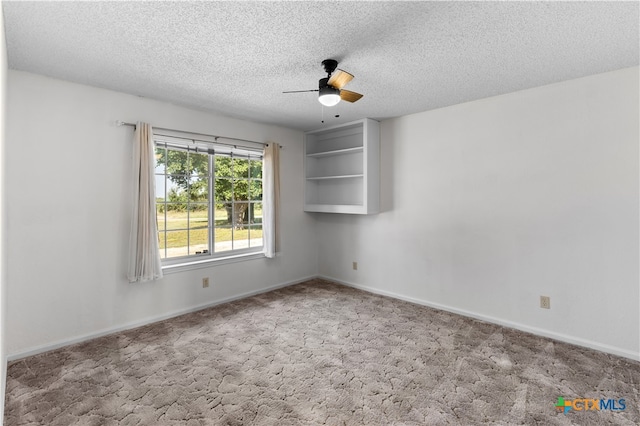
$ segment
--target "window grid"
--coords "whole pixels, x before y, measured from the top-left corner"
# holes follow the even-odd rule
[[[172,166],[170,156],[171,148],[157,146],[156,151],[156,159],[164,158],[164,167],[159,170],[156,163],[156,176],[162,176],[163,187],[162,198],[157,203],[162,209],[162,214],[156,216],[164,221],[163,225],[158,231],[162,246],[162,258],[169,261],[181,258],[206,255],[214,258],[216,254],[242,251],[253,251],[262,246],[261,236],[262,222],[261,218],[262,206],[262,158],[258,155],[230,155],[202,154],[188,149],[174,150],[187,152],[182,173],[173,173],[168,166]],[[207,224],[201,227],[197,222],[198,216],[194,214],[205,205],[194,191],[194,178],[207,179],[207,200],[206,204]],[[229,176],[217,176],[216,158],[229,158]],[[205,229],[207,233],[207,248],[201,250],[191,245],[199,241],[193,231]],[[170,210],[183,211],[186,218],[186,226],[180,222],[177,226],[170,225],[171,219],[169,214]],[[193,166],[194,155],[207,155],[207,170],[204,174]],[[228,194],[217,197],[216,181],[223,179],[230,188]],[[186,246],[172,247],[171,238],[175,238],[177,233],[184,233],[186,238]],[[219,205],[226,206],[226,217],[221,224],[215,223]],[[222,236],[218,242],[219,230],[229,229],[229,235],[226,241]],[[186,249],[186,254],[170,253],[171,248]],[[184,182],[182,194],[176,190],[180,181]],[[246,163],[246,173],[242,171],[239,161]],[[256,217],[256,209],[259,205],[261,215]],[[241,237],[246,229],[246,238]],[[251,238],[257,235],[255,243]],[[227,246],[217,244],[226,242]],[[171,190],[173,197],[173,201],[170,196]],[[180,200],[179,196],[187,197]]]

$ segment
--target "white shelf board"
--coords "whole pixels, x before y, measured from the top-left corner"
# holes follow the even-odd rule
[[[355,174],[351,175],[345,175],[329,176],[309,177],[305,178],[308,180],[321,180],[340,179],[344,179],[361,178],[365,175],[362,174]]]
[[[315,153],[307,154],[307,157],[311,157],[315,158],[346,154],[357,153],[363,152],[364,149],[361,145],[360,147],[348,148],[344,149],[340,149]]]
[[[364,206],[355,204],[306,204],[304,210],[308,212],[327,213],[359,214],[362,214],[364,211]]]

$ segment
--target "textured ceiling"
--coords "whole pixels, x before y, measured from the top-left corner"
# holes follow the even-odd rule
[[[628,2],[19,2],[3,1],[10,68],[194,107],[224,115],[305,130],[320,128],[322,110],[315,93],[281,94],[286,90],[314,89],[325,74],[319,63],[326,58],[338,59],[340,67],[356,76],[345,88],[366,95],[354,105],[344,102],[333,108],[324,108],[325,126],[367,117],[377,120],[418,112],[579,77],[639,65],[639,2]]]

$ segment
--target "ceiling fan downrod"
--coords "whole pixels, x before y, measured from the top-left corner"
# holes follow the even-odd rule
[[[321,63],[328,75],[328,77],[330,77],[337,67],[338,63],[336,60],[331,59],[327,59],[322,61],[322,63]]]

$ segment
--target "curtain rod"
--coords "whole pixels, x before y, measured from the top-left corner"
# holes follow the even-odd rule
[[[222,136],[213,135],[194,132],[188,132],[179,130],[164,128],[158,128],[151,126],[155,130],[173,132],[177,132],[192,135],[214,138],[216,143],[235,147],[235,145],[222,143],[217,141],[217,139],[233,140],[237,141],[246,142],[267,146],[269,145],[268,143],[260,142],[244,139]],[[130,123],[119,120],[115,122],[117,126],[125,126],[136,127],[136,123]],[[164,136],[173,136],[171,135],[161,135]],[[206,140],[201,142],[207,142]],[[183,139],[188,139],[187,137]]]

